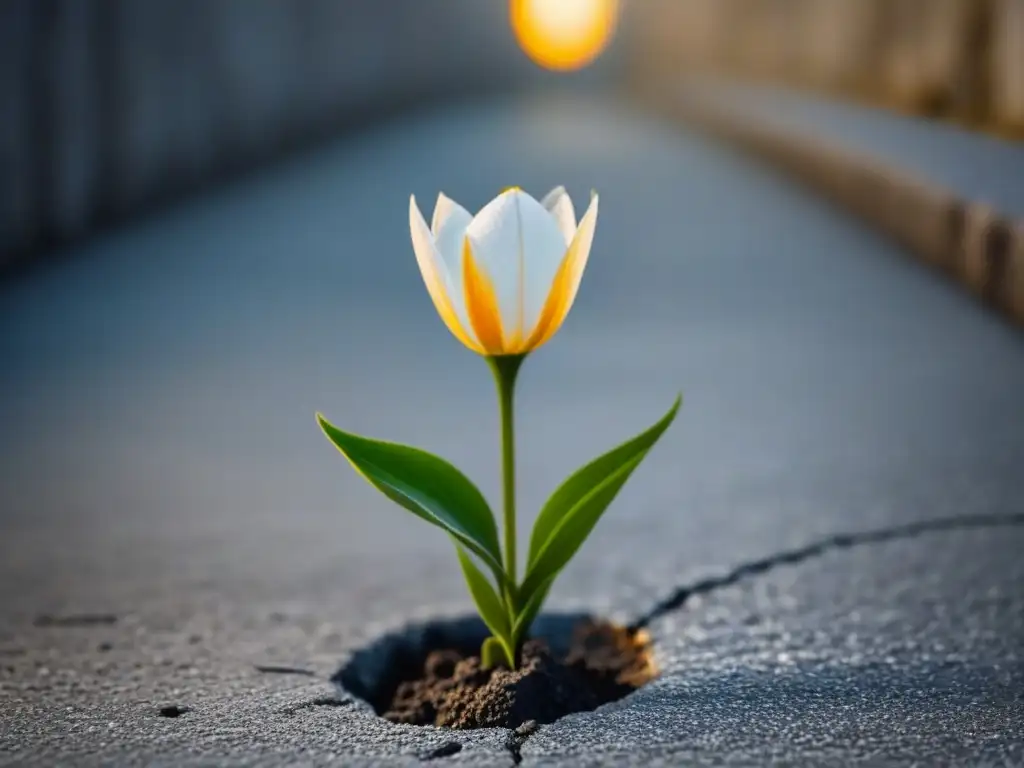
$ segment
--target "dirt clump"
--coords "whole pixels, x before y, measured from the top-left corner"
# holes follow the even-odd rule
[[[429,649],[417,677],[399,683],[384,717],[394,722],[465,729],[488,727],[516,728],[533,720],[537,724],[550,723],[568,714],[589,710],[623,697],[651,679],[654,672],[646,636],[608,623],[589,621],[576,626],[568,654],[558,659],[541,640],[532,640],[523,645],[519,668],[513,671],[503,667],[482,670],[480,658],[449,649]]]

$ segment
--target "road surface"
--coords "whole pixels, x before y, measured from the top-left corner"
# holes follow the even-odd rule
[[[662,677],[640,692],[604,709],[544,727],[521,746],[522,765],[707,762],[1024,761],[1024,558],[1024,353],[1019,335],[953,285],[924,271],[881,236],[745,157],[602,97],[537,97],[437,108],[326,146],[77,248],[54,264],[0,285],[0,762],[165,764],[395,761],[415,764],[452,734],[385,724],[328,682],[354,651],[407,623],[472,611],[447,539],[385,500],[356,476],[315,427],[317,409],[344,428],[425,447],[453,460],[494,499],[498,488],[497,413],[488,370],[448,334],[430,304],[412,255],[406,218],[410,192],[429,210],[438,189],[475,208],[511,184],[538,194],[564,183],[581,207],[592,187],[603,195],[595,245],[577,303],[558,338],[528,361],[519,384],[522,527],[566,473],[657,419],[682,389],[684,409],[553,590],[550,611],[592,611],[627,621],[649,617]],[[462,750],[447,761],[495,765],[514,762],[503,731],[457,734]],[[892,531],[872,544],[839,540],[716,587],[714,581],[736,568],[844,533]],[[671,610],[651,611],[693,585],[700,594]],[[900,527],[943,520],[941,531]]]

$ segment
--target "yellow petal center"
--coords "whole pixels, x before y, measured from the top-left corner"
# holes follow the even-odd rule
[[[470,241],[467,236],[463,242],[463,276],[467,315],[480,344],[489,355],[503,354],[505,350],[501,317],[495,290],[489,275],[477,264],[472,252]]]

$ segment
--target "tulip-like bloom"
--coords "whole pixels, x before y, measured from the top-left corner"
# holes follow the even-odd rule
[[[455,337],[475,352],[487,356],[523,355],[543,345],[558,331],[573,304],[591,248],[598,211],[598,195],[592,195],[590,204],[578,227],[572,202],[563,187],[555,188],[540,202],[518,188],[508,189],[474,215],[441,193],[434,209],[432,227],[428,227],[413,196],[410,200],[410,226],[414,250],[424,281],[438,313]]]

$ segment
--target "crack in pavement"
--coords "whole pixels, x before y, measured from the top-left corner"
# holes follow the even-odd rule
[[[421,755],[419,759],[424,762],[432,761],[438,759],[455,755],[461,751],[463,745],[457,741],[449,741]]]
[[[842,550],[860,546],[916,537],[923,534],[933,532],[1009,526],[1024,526],[1024,514],[1003,514],[950,517],[863,532],[832,535],[806,546],[742,564],[722,576],[711,577],[677,588],[671,595],[655,604],[652,608],[629,625],[629,630],[635,632],[645,628],[655,620],[681,607],[692,597],[706,594],[734,584],[747,577],[763,573],[780,566],[797,564],[832,551]]]
[[[257,664],[253,666],[259,672],[269,674],[289,674],[307,676],[315,676],[316,672],[306,669],[297,667],[270,665],[261,665]]]
[[[509,752],[515,765],[521,764],[522,760],[521,749],[528,738],[539,729],[538,723],[534,720],[528,720],[509,732],[506,738],[505,745]]]
[[[352,699],[347,697],[322,696],[314,699],[285,707],[280,711],[284,714],[289,715],[294,715],[303,710],[308,710],[321,707],[346,707],[354,703]]]

